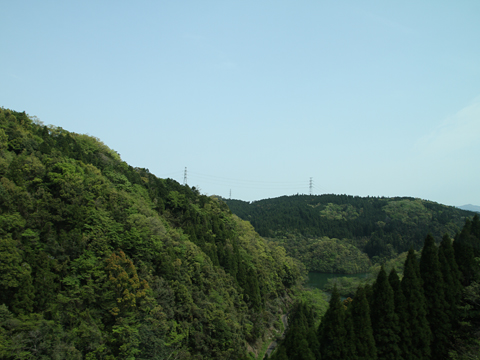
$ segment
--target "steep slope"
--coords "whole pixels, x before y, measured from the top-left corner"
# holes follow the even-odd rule
[[[0,108],[0,330],[0,357],[7,359],[19,358],[106,359],[211,359],[244,358],[248,344],[262,335],[277,319],[284,305],[281,301],[301,277],[302,269],[298,262],[286,256],[284,249],[260,237],[249,224],[232,215],[224,203],[200,194],[197,190],[168,179],[159,179],[145,169],[133,168],[121,160],[119,155],[94,137],[73,133],[35,121],[25,114]]]

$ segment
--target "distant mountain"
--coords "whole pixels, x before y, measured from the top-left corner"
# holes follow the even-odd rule
[[[464,210],[465,210],[477,212],[480,212],[480,206],[469,204],[465,205],[464,205],[457,207]]]

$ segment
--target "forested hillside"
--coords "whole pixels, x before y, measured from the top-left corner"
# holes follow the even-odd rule
[[[411,248],[406,258],[403,273],[398,274],[393,268],[388,274],[382,266],[374,284],[358,288],[354,297],[341,301],[337,289],[333,289],[329,307],[319,325],[312,309],[306,304],[299,302],[292,314],[289,329],[284,340],[270,359],[276,360],[365,359],[450,359],[459,360],[478,359],[480,352],[480,220],[477,214],[472,220],[468,219],[453,243],[449,236],[445,235],[437,247],[431,234],[426,236],[419,260]]]
[[[264,335],[265,331],[278,323],[293,287],[302,276],[302,265],[287,256],[283,248],[260,237],[251,225],[232,214],[223,202],[200,194],[197,190],[168,179],[159,179],[146,169],[135,168],[122,161],[117,153],[94,137],[72,133],[55,126],[46,126],[25,114],[0,108],[0,359],[238,359],[248,356],[247,348]]]
[[[418,251],[422,246],[426,234],[431,233],[438,244],[445,232],[454,235],[460,230],[468,216],[472,217],[475,213],[425,200],[405,197],[391,198],[363,197],[343,195],[295,195],[250,202],[235,200],[225,200],[232,212],[251,223],[260,235],[273,239],[288,249],[288,254],[296,257],[304,262],[310,270],[325,271],[313,263],[319,260],[311,256],[320,248],[327,248],[332,257],[342,258],[339,254],[348,253],[351,258],[355,258],[355,267],[352,262],[350,266],[362,269],[369,266],[361,255],[360,250],[376,262],[395,257],[398,253],[407,252],[412,245]],[[330,267],[331,272],[356,272],[351,268],[339,271],[334,267]],[[337,263],[336,268],[342,268],[342,265]]]

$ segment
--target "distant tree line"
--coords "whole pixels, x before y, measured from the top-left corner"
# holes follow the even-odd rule
[[[430,233],[438,243],[445,233],[458,233],[467,217],[471,217],[475,213],[429,201],[406,197],[385,198],[381,197],[364,197],[344,195],[325,194],[316,196],[302,195],[287,196],[250,202],[238,200],[224,200],[232,212],[253,225],[260,235],[271,238],[280,243],[289,251],[289,255],[299,258],[304,255],[308,256],[309,251],[308,246],[297,247],[298,239],[318,239],[325,237],[345,240],[367,254],[375,262],[381,262],[394,257],[398,254],[407,251],[412,247],[416,250],[420,249],[426,235]],[[295,248],[299,257],[290,250]],[[308,261],[304,263],[308,266]]]

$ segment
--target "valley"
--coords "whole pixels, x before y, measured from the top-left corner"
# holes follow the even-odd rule
[[[23,112],[0,108],[0,357],[4,359],[256,359],[266,355],[274,359],[327,359],[358,355],[362,351],[359,342],[377,342],[369,351],[377,351],[379,359],[390,350],[410,356],[405,347],[415,339],[391,337],[400,350],[383,348],[378,331],[393,331],[417,311],[425,313],[422,328],[424,359],[433,352],[442,357],[449,351],[460,359],[475,350],[480,321],[478,304],[480,223],[476,213],[410,197],[386,198],[339,195],[297,195],[247,202],[203,195],[197,188],[154,176],[148,169],[129,166],[115,151],[93,136],[78,134],[41,122]],[[393,320],[388,326],[380,324],[378,309],[388,311]],[[371,322],[371,328],[360,330],[351,324]],[[434,321],[437,317],[449,325],[444,329]],[[355,333],[364,333],[367,338],[355,337]],[[330,300],[319,287],[331,293]],[[440,338],[449,346],[437,345]]]

